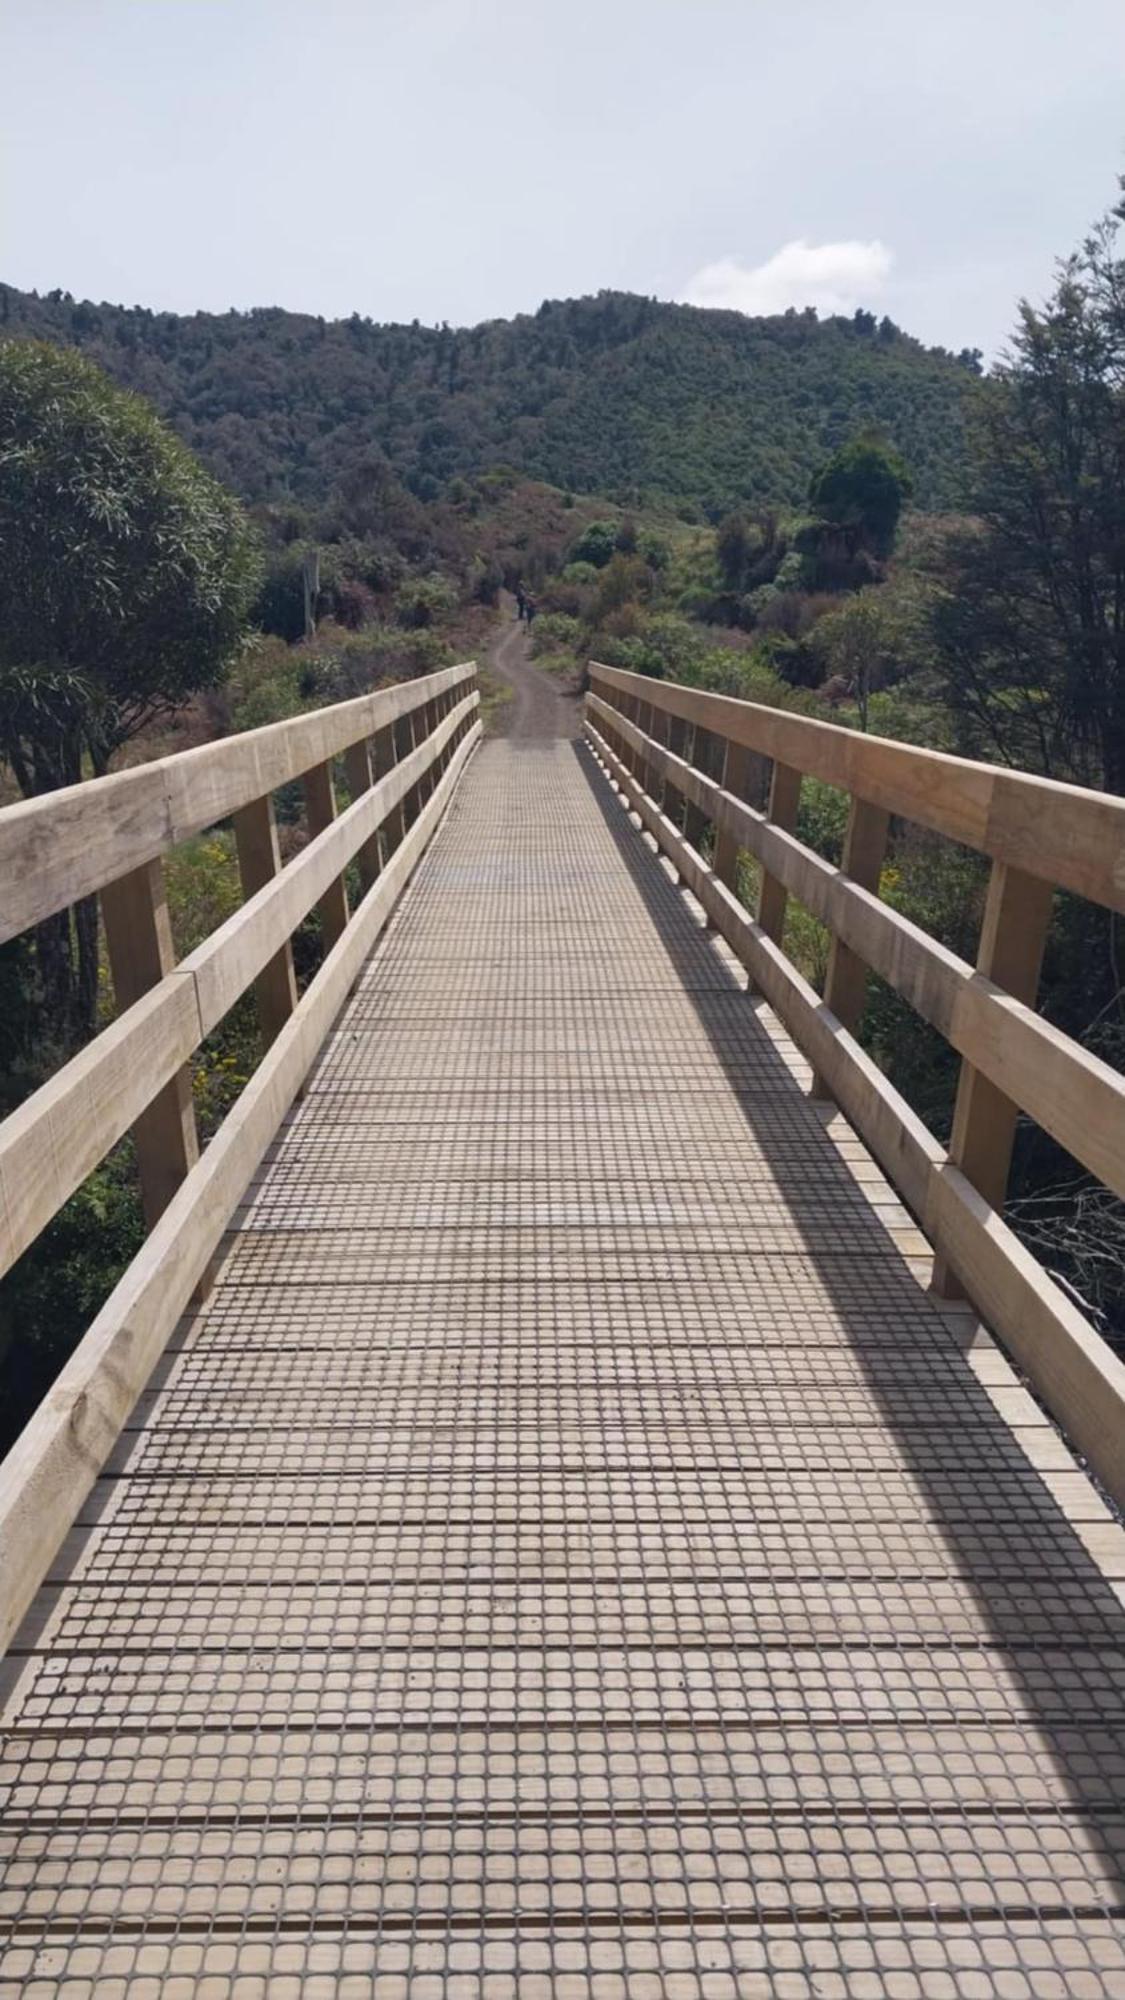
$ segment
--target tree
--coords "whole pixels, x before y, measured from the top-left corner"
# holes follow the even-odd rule
[[[115,388],[97,368],[76,354],[29,341],[0,344],[0,749],[26,797],[105,772],[114,751],[146,724],[222,678],[240,641],[257,578],[256,548],[240,508],[139,399]],[[42,926],[36,944],[46,1005],[65,1034],[91,1031],[96,997],[96,908],[91,899],[76,912],[76,941],[65,915]]]
[[[587,524],[570,548],[568,562],[587,562],[598,568],[603,568],[609,564],[617,550],[617,530],[612,523],[596,520]]]
[[[806,644],[825,679],[835,678],[856,705],[860,730],[868,730],[870,694],[887,684],[894,676],[897,634],[894,616],[878,591],[868,590],[848,598],[841,607],[822,616],[813,627]]]
[[[876,438],[860,437],[841,447],[810,481],[809,499],[820,517],[845,529],[853,553],[862,548],[883,559],[892,552],[902,505],[912,490],[909,474],[897,452]]]
[[[726,516],[720,523],[716,532],[716,560],[724,586],[729,592],[740,593],[744,590],[749,566],[760,545],[760,537],[755,535],[744,514],[735,512]]]
[[[1125,264],[1116,253],[1121,208],[1100,224],[1079,251],[1062,263],[1052,297],[1040,312],[1024,301],[1009,355],[983,389],[971,439],[975,462],[974,519],[949,544],[946,585],[935,614],[935,634],[947,697],[960,716],[969,748],[1052,775],[1116,791],[1125,791]]]

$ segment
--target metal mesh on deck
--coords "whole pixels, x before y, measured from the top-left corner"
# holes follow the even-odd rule
[[[556,1995],[577,2000],[932,2000],[1125,1996],[1125,1611],[1086,1547],[1107,1519],[1068,1461],[1041,1427],[1025,1452],[1028,1399],[971,1369],[956,1329],[919,1287],[917,1232],[855,1139],[832,1135],[800,1092],[801,1065],[579,751],[490,745],[475,759],[425,863],[240,1210],[212,1298],[181,1324],[4,1666],[6,1816],[0,1842],[0,1992],[61,2000]]]

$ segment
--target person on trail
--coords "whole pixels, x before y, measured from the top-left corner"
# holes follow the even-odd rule
[[[524,613],[528,626],[530,627],[536,614],[537,607],[534,599],[530,596],[525,596],[524,605]]]
[[[525,618],[526,600],[522,585],[517,584],[515,591],[516,602],[517,606],[517,620],[521,621]]]

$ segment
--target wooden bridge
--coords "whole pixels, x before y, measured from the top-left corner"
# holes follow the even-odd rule
[[[325,1995],[840,2000],[1125,1995],[1125,1539],[1110,1501],[1125,1499],[1125,1370],[1001,1218],[1017,1106],[1119,1195],[1125,1194],[1125,1085],[1033,1011],[1053,885],[1125,910],[1125,803],[599,667],[592,669],[585,742],[482,743],[471,666],[14,807],[0,816],[4,936],[100,891],[119,1014],[0,1129],[0,1250],[10,1266],[108,1150],[134,1132],[151,1232],[0,1473],[3,1778],[0,1995],[226,2000]],[[880,865],[892,815],[993,857],[978,966],[967,966],[879,899]],[[949,1153],[912,1116],[855,1040],[870,966],[964,1058]],[[246,902],[199,950],[174,961],[161,862],[177,842],[232,821]],[[202,1153],[191,1110],[190,1056],[252,984],[263,1024],[261,1064]],[[829,867],[796,837],[804,774],[851,797],[843,866]],[[781,949],[786,896],[798,898],[833,936],[824,996],[812,992]],[[301,779],[307,841],[281,867],[271,795]],[[324,960],[299,994],[289,938],[318,908]],[[761,872],[754,916],[735,892],[750,856]]]

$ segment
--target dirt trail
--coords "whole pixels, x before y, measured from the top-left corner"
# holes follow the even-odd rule
[[[513,699],[498,706],[490,719],[490,732],[520,741],[577,737],[581,724],[580,704],[576,694],[563,692],[555,681],[530,662],[528,629],[514,618],[514,601],[505,594],[502,600],[505,621],[488,650],[488,664],[497,678],[513,690]]]

